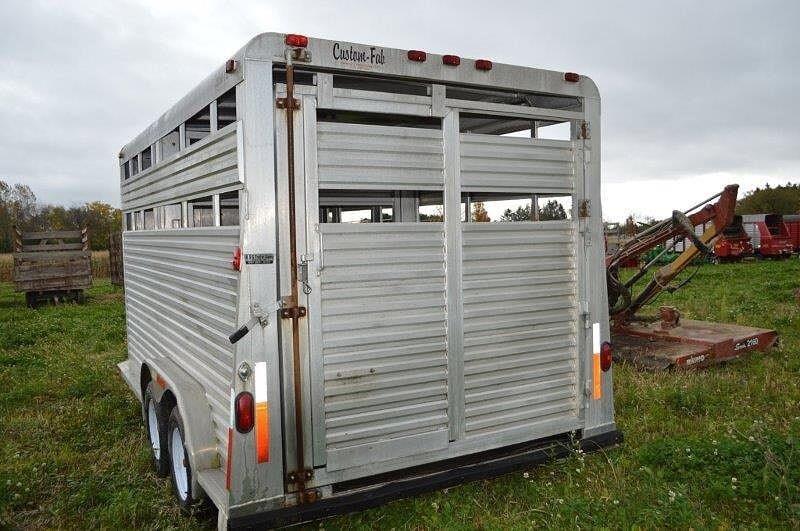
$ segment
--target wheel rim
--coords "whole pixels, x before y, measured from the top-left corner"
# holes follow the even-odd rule
[[[182,500],[186,500],[188,496],[188,472],[185,463],[185,454],[181,435],[179,430],[176,426],[173,430],[171,440],[171,456],[173,476],[178,494]]]
[[[155,409],[154,402],[151,400],[148,405],[148,425],[150,442],[156,460],[160,459],[160,438],[158,430],[158,422]]]

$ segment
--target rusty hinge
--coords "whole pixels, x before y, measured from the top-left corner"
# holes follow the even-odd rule
[[[304,482],[308,481],[312,479],[314,475],[314,470],[310,468],[306,468],[298,471],[292,471],[287,474],[287,483],[296,483],[300,479]]]
[[[296,318],[305,317],[307,313],[307,309],[302,306],[293,306],[291,307],[281,308],[280,313],[282,318],[287,319],[292,319]]]
[[[283,97],[276,100],[276,107],[279,109],[285,109],[289,107],[288,98]],[[300,109],[300,103],[298,99],[292,97],[291,102],[291,108],[295,110]]]
[[[583,139],[590,139],[591,137],[590,132],[590,128],[589,123],[585,121],[581,123],[580,134],[580,138]]]
[[[591,203],[589,199],[585,199],[581,201],[579,208],[579,217],[586,218],[590,216],[590,207]]]
[[[311,62],[311,53],[307,50],[303,48],[294,48],[290,51],[292,60],[302,62]]]

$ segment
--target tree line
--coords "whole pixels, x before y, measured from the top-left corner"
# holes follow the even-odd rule
[[[763,188],[757,188],[746,193],[745,196],[738,200],[736,210],[736,214],[758,214],[762,213],[791,214],[795,214],[800,213],[800,184],[787,183],[789,184],[773,187],[768,184]]]
[[[110,234],[121,230],[122,216],[120,210],[105,202],[95,201],[69,207],[40,203],[32,189],[27,185],[18,183],[12,185],[0,179],[0,253],[13,252],[13,226],[17,227],[22,231],[71,230],[88,228],[91,250],[104,250],[108,248]]]

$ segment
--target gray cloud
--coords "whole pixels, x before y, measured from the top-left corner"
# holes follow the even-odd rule
[[[293,31],[323,37],[487,58],[502,62],[582,72],[598,83],[603,99],[603,168],[605,213],[617,219],[630,212],[664,215],[672,208],[663,198],[702,198],[703,192],[725,181],[740,181],[746,186],[797,179],[800,168],[798,115],[800,43],[796,30],[800,7],[797,2],[588,2],[552,3],[506,2],[493,6],[484,2],[372,2],[366,3],[296,2],[289,6],[225,1],[216,3],[140,1],[101,2],[5,1],[0,8],[0,179],[27,182],[44,201],[67,203],[98,199],[118,204],[117,151],[121,147],[253,35],[263,31]]]

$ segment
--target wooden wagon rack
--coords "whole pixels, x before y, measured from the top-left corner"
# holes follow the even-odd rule
[[[73,300],[81,303],[84,298],[84,290],[91,286],[91,254],[87,229],[34,232],[22,232],[15,227],[14,231],[13,278],[16,292],[25,292],[27,305],[34,308],[39,302]]]

